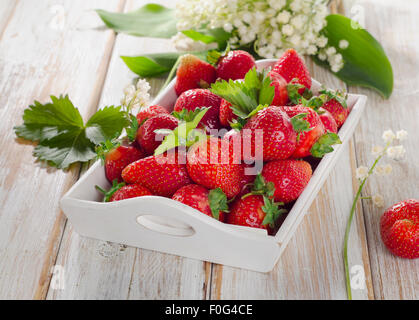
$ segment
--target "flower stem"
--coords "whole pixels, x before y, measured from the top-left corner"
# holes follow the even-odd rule
[[[179,64],[181,60],[182,56],[179,56],[176,61],[171,70],[165,82],[161,88],[160,91],[162,91],[170,82],[173,79],[176,72]]]

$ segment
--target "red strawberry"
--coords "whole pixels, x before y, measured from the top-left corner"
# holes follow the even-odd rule
[[[175,152],[170,152],[155,156],[150,156],[132,163],[125,168],[122,173],[122,178],[128,183],[140,184],[147,188],[156,195],[170,197],[180,188],[192,182],[188,175],[185,163],[186,161],[186,156],[184,152],[179,151]]]
[[[216,78],[216,69],[210,64],[206,62],[201,60],[197,57],[191,54],[187,54],[182,56],[179,67],[177,71],[177,76],[175,85],[175,89],[177,96],[184,92],[190,89],[199,88],[207,88],[211,83],[215,82]]]
[[[274,230],[279,217],[283,212],[283,210],[279,209],[277,205],[271,202],[267,197],[260,195],[249,195],[249,196],[235,200],[231,206],[229,214],[226,215],[226,222],[230,224],[252,227],[256,228],[267,229],[270,234]]]
[[[180,202],[192,207],[205,214],[218,220],[223,222],[225,218],[225,211],[228,211],[227,199],[224,193],[219,189],[214,189],[210,191],[203,187],[199,185],[195,184],[191,184],[181,188],[173,195],[172,199]]]
[[[262,171],[262,175],[266,183],[271,182],[273,183],[275,188],[274,197],[275,201],[278,201],[288,203],[297,199],[308,183],[312,175],[312,170],[310,165],[308,162],[301,160],[279,160],[266,163]]]
[[[331,132],[336,133],[338,132],[338,128],[336,122],[333,117],[331,113],[326,110],[322,108],[319,108],[320,114],[319,112],[319,116],[327,132]]]
[[[306,88],[310,90],[312,82],[310,74],[303,60],[302,60],[294,49],[288,49],[280,58],[275,64],[272,71],[279,73],[288,83],[295,78],[299,80],[296,82],[302,85]],[[304,92],[304,88],[299,90],[300,95]]]
[[[225,80],[233,79],[231,80],[243,79],[246,73],[251,69],[256,66],[255,61],[252,55],[245,51],[239,50],[234,50],[236,51],[231,51],[226,55],[220,58],[218,62],[216,71],[217,73],[217,77]]]
[[[269,71],[269,76],[272,81],[272,84],[275,88],[275,94],[272,102],[271,105],[280,106],[286,105],[289,100],[288,96],[287,87],[287,82],[279,73],[272,71],[270,73]]]
[[[137,113],[137,118],[139,125],[142,125],[144,121],[156,115],[161,114],[169,114],[169,113],[164,107],[157,105],[153,105],[142,109]]]
[[[116,178],[119,182],[123,181],[121,175],[122,171],[127,165],[144,157],[144,153],[140,150],[132,146],[119,146],[106,153],[105,158],[104,164],[105,170],[105,174],[108,181],[112,183]]]
[[[395,255],[403,258],[414,259],[419,258],[419,200],[413,199],[409,199],[395,204],[386,210],[382,216],[380,222],[380,231],[382,240],[387,248]]]
[[[230,127],[230,123],[235,119],[237,119],[237,115],[234,114],[232,109],[231,108],[232,104],[226,101],[227,100],[222,99],[221,101],[219,113],[219,119],[221,124],[226,127]]]
[[[179,121],[174,116],[167,114],[159,114],[146,120],[143,124],[138,130],[136,139],[139,145],[143,148],[147,155],[151,155],[154,151],[161,143],[162,139],[156,139],[157,134],[154,130],[163,129],[167,129],[174,130],[178,125]]]
[[[348,116],[349,112],[348,108],[343,106],[341,103],[334,99],[331,99],[323,104],[322,108],[330,112],[335,120],[336,123],[338,128],[340,128],[346,120]]]
[[[300,105],[296,106],[289,106],[281,107],[281,109],[285,111],[290,118],[302,114],[308,114],[299,120],[302,120],[308,122],[309,128],[305,128],[310,131],[303,131],[299,132],[299,137],[297,137],[297,143],[296,148],[292,156],[295,158],[300,158],[305,157],[311,155],[310,150],[312,147],[321,136],[326,133],[325,128],[318,114],[311,108]]]
[[[104,197],[103,202],[110,202],[123,200],[136,197],[148,196],[153,194],[146,188],[140,185],[136,184],[129,185],[125,185],[125,183],[119,183],[115,180],[112,186],[108,192],[104,190],[98,186],[96,186],[96,189],[103,193]]]
[[[192,145],[189,149],[187,157],[187,169],[190,176],[195,183],[202,185],[209,189],[221,188],[228,198],[232,198],[240,192],[241,188],[240,182],[242,181],[244,173],[244,168],[239,162],[240,159],[235,159],[233,155],[233,146],[227,140],[223,140],[213,137],[206,139]]]
[[[183,92],[176,101],[174,108],[174,111],[178,113],[185,109],[189,111],[193,111],[198,108],[205,107],[209,108],[203,118],[202,118],[198,127],[205,127],[208,131],[211,129],[218,129],[222,127],[219,120],[219,112],[220,108],[221,98],[214,94],[210,91],[206,89],[194,89]]]
[[[288,116],[284,111],[279,108],[274,106],[270,106],[259,111],[252,117],[248,121],[243,128],[242,133],[244,158],[247,159],[252,156],[254,156],[260,160],[263,152],[263,160],[266,161],[280,159],[285,159],[291,156],[295,150],[296,144],[296,134]],[[250,156],[246,149],[246,145],[250,140],[252,153]],[[261,145],[256,136],[263,132],[263,142]]]

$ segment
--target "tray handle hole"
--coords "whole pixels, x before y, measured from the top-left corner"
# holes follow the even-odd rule
[[[139,215],[136,220],[138,224],[147,229],[153,231],[173,236],[182,237],[186,237],[191,236],[195,234],[195,230],[191,226],[181,222],[178,220],[171,218],[166,218],[153,215]]]

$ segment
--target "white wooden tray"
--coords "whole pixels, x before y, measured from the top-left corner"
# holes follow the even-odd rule
[[[265,230],[231,225],[220,222],[184,204],[164,197],[148,196],[107,203],[99,202],[102,197],[94,186],[98,185],[105,189],[110,186],[100,162],[96,162],[83,176],[60,200],[61,207],[76,231],[83,236],[182,256],[262,272],[268,272],[272,270],[311,204],[353,133],[358,123],[366,103],[366,96],[362,95],[348,94],[348,106],[351,111],[346,121],[338,132],[343,144],[335,146],[335,150],[324,157],[315,170],[309,183],[292,208],[276,235],[272,236],[268,235]],[[164,106],[170,111],[177,97],[174,92],[174,79],[156,98],[152,103]],[[272,66],[277,61],[272,59],[257,60],[258,69]],[[316,92],[320,87],[319,83],[313,79],[312,91]]]

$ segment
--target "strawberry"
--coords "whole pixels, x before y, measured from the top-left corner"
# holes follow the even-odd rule
[[[310,89],[312,82],[310,74],[303,60],[302,60],[294,49],[288,49],[279,59],[275,64],[272,71],[278,73],[289,83],[294,79],[298,79],[296,82],[304,86],[305,88]],[[300,95],[306,90],[302,87],[299,91]]]
[[[212,129],[218,129],[222,127],[219,120],[219,112],[220,108],[221,98],[206,89],[192,89],[182,93],[176,101],[174,108],[174,115],[179,118],[184,118],[183,110],[190,111],[195,111],[197,108],[208,107],[209,109],[201,120],[199,126],[201,128],[205,128],[208,132]]]
[[[292,120],[294,127],[298,132],[296,149],[292,155],[292,157],[296,158],[300,158],[305,157],[311,155],[310,151],[313,146],[316,142],[322,135],[326,133],[325,128],[318,114],[312,109],[301,105],[295,106],[289,106],[281,107],[281,109],[287,113],[287,114]],[[296,125],[296,120],[300,121],[298,125]],[[293,117],[298,116],[295,118]]]
[[[279,73],[272,71],[270,73],[269,71],[269,76],[272,81],[272,84],[275,88],[275,94],[272,102],[271,105],[279,106],[283,106],[286,105],[289,100],[288,96],[287,87],[287,82]]]
[[[334,92],[332,91],[324,90],[319,92],[326,95],[328,99],[322,106],[322,108],[330,112],[335,120],[338,128],[340,128],[346,120],[349,114],[349,110],[346,103],[346,97],[343,92],[338,91]]]
[[[147,119],[144,123],[138,130],[136,139],[138,143],[143,149],[147,155],[151,155],[154,151],[161,143],[162,139],[157,139],[158,134],[154,131],[160,129],[168,129],[172,130],[176,128],[179,122],[176,118],[171,115],[167,114],[160,114]]]
[[[227,199],[224,193],[219,189],[208,190],[202,186],[195,184],[191,184],[183,187],[176,191],[176,192],[172,197],[172,199],[180,202],[192,207],[205,214],[218,220],[223,222],[225,218],[225,214],[228,210]]]
[[[261,156],[263,156],[263,160],[266,161],[280,159],[285,159],[289,157],[294,153],[296,146],[296,134],[294,130],[289,117],[280,107],[270,106],[259,111],[247,121],[242,130],[243,148],[243,152],[246,153],[246,144],[250,142],[252,155],[243,155],[246,160],[249,156],[253,156],[260,160]],[[256,135],[262,133],[263,131],[263,143],[259,145]]]
[[[127,165],[144,157],[144,153],[140,150],[132,146],[123,146],[121,145],[111,150],[105,154],[104,166],[105,168],[105,174],[108,181],[112,183],[115,179],[120,182],[122,181],[121,175],[122,171]]]
[[[252,55],[245,51],[239,50],[230,51],[224,56],[219,59],[216,70],[217,78],[222,78],[220,79],[226,80],[233,79],[231,80],[243,79],[245,75],[248,71],[256,66],[255,61]]]
[[[125,183],[119,183],[115,179],[111,188],[108,192],[104,190],[98,186],[96,186],[96,189],[103,193],[104,197],[103,202],[110,202],[123,200],[136,197],[148,196],[153,194],[146,188],[142,186],[137,184],[125,185]]]
[[[146,120],[156,115],[161,114],[169,114],[169,113],[164,107],[157,105],[153,105],[142,109],[138,112],[136,117],[139,125],[142,125],[145,121]]]
[[[281,202],[288,203],[297,199],[308,183],[312,175],[312,170],[310,165],[308,162],[301,160],[278,160],[266,163],[262,171],[262,176],[267,183],[272,182],[275,188],[274,195],[274,199]]]
[[[278,205],[269,200],[266,196],[258,195],[250,195],[236,199],[231,206],[229,214],[226,215],[226,222],[230,224],[252,227],[256,228],[267,229],[270,234],[272,233],[276,226],[279,217],[284,211],[283,209],[279,209]]]
[[[219,119],[221,124],[226,127],[230,127],[231,121],[232,123],[234,119],[237,119],[237,115],[234,114],[232,109],[231,108],[232,104],[226,101],[227,100],[222,99],[221,101],[219,113]]]
[[[192,182],[188,175],[185,163],[186,155],[183,151],[178,151],[174,152],[169,152],[155,156],[150,156],[132,163],[125,168],[122,173],[122,177],[126,183],[140,184],[150,190],[153,194],[161,196],[170,197],[180,188]]]
[[[233,152],[233,145],[226,140],[219,139],[214,137],[211,137],[205,140],[202,140],[192,145],[189,149],[187,156],[187,169],[190,176],[195,183],[202,185],[209,189],[221,188],[228,198],[232,198],[240,192],[241,188],[240,182],[242,181],[244,173],[244,168],[240,163],[239,159],[235,159]]]
[[[382,240],[387,248],[395,255],[403,258],[414,259],[419,258],[419,200],[413,199],[409,199],[395,204],[386,210],[380,220],[380,231]]]
[[[319,112],[318,112],[320,119],[322,122],[327,132],[331,132],[336,133],[338,132],[338,128],[336,122],[333,117],[331,113],[326,110],[322,108],[319,108]]]
[[[198,88],[208,88],[211,83],[215,82],[216,78],[216,71],[215,67],[208,63],[191,54],[187,54],[181,57],[181,58],[179,67],[177,71],[177,75],[175,85],[175,91],[178,96],[184,92],[191,89]]]

